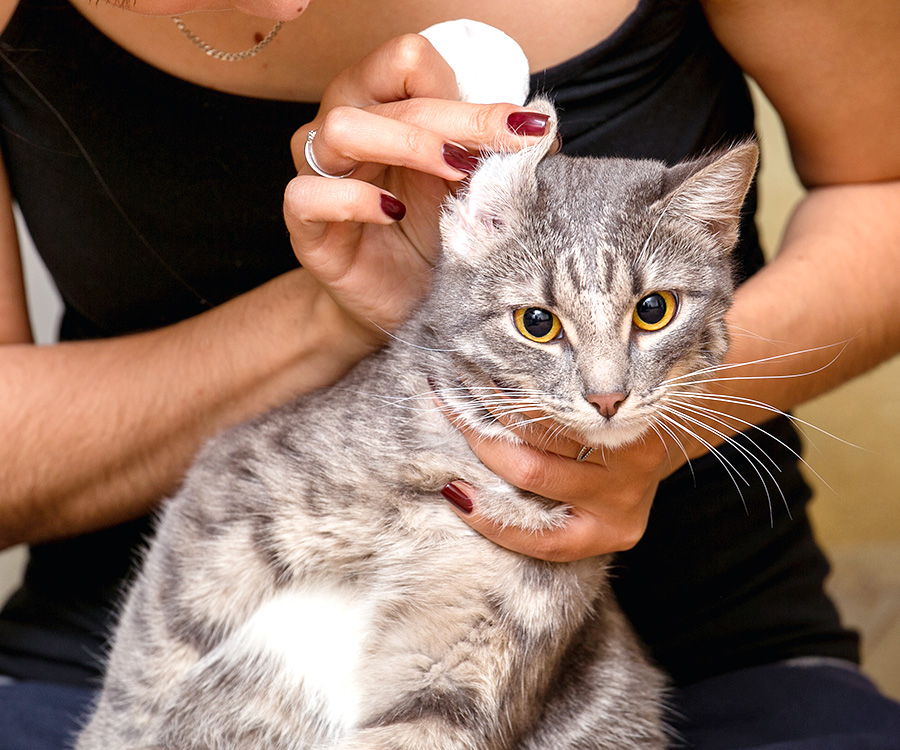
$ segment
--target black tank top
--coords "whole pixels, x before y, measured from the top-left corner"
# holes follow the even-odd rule
[[[158,71],[113,44],[64,0],[22,0],[0,42],[0,142],[13,190],[40,253],[56,281],[65,305],[60,338],[69,340],[114,336],[176,322],[227,300],[296,265],[280,213],[284,186],[295,175],[288,144],[295,129],[313,118],[318,105],[255,99],[208,90]],[[788,448],[797,449],[797,439],[786,423],[769,425],[776,436],[764,446],[783,467],[779,479],[791,512],[776,503],[770,523],[769,501],[759,480],[739,495],[724,468],[708,456],[662,484],[645,537],[634,550],[619,557],[616,586],[622,604],[656,658],[681,682],[735,667],[806,654],[857,659],[855,636],[842,629],[821,585],[828,568],[814,543],[804,507],[809,495]],[[550,93],[560,107],[565,148],[568,153],[681,159],[752,134],[753,112],[742,74],[715,41],[697,4],[688,0],[643,0],[614,35],[576,58],[533,77],[532,90]],[[101,672],[104,641],[149,522],[145,519],[104,531],[32,548],[24,584],[0,614],[0,675],[95,685]],[[763,263],[752,218],[756,195],[750,194],[738,254],[740,279]],[[726,458],[740,464],[738,452],[725,448]]]

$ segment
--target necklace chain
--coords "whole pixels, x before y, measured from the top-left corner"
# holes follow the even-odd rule
[[[190,41],[207,55],[216,59],[230,62],[239,61],[254,57],[267,46],[268,46],[278,33],[283,25],[283,21],[278,21],[266,37],[253,47],[241,52],[226,52],[213,47],[198,37],[187,27],[179,16],[173,16],[172,19],[176,26]]]

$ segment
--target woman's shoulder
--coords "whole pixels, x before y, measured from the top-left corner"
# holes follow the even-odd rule
[[[0,0],[0,32],[5,29],[16,9],[20,0]]]

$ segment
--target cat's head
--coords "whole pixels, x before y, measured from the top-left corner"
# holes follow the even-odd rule
[[[632,441],[665,415],[696,374],[720,362],[728,346],[724,320],[733,289],[731,251],[737,240],[740,211],[756,167],[758,151],[753,142],[673,167],[654,161],[545,156],[554,136],[550,134],[539,146],[523,152],[487,156],[465,190],[449,201],[442,219],[443,254],[426,314],[435,344],[442,349],[439,378],[440,394],[450,407],[486,432],[495,432],[492,416],[519,409],[574,430],[585,444],[616,446]]]

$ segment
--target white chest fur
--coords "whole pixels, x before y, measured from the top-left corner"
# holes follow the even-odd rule
[[[315,708],[326,734],[339,735],[356,724],[361,710],[361,673],[365,639],[370,629],[373,607],[350,588],[318,584],[281,593],[264,603],[246,622],[238,636],[241,647],[272,660],[276,667],[276,680],[285,682],[288,689],[301,690],[306,701]]]

